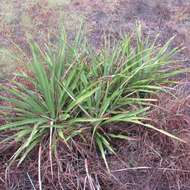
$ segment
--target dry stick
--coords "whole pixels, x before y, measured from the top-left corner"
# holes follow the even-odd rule
[[[5,186],[7,190],[8,188],[8,184],[10,184],[10,179],[9,174],[10,176],[9,172],[9,168],[10,166],[9,164],[6,168],[5,173]],[[8,179],[8,177],[9,177],[9,178]]]
[[[73,65],[75,65],[76,61],[74,61],[68,68],[61,79],[62,79],[62,82],[64,80],[71,69],[72,69]]]
[[[39,190],[42,190],[42,186],[41,173],[41,169],[40,171],[41,165],[41,151],[42,147],[40,143],[38,155],[38,178],[39,186]]]
[[[50,136],[49,149],[49,153],[50,165],[52,178],[53,180],[53,167],[52,154],[52,135],[53,131],[52,124],[53,126],[53,121],[51,121],[50,124]]]
[[[3,178],[0,177],[0,180],[4,183],[5,183],[5,179],[4,181]]]
[[[55,152],[55,156],[58,166],[58,175],[57,173],[58,177],[58,180],[61,190],[65,190],[64,189],[61,183],[60,176],[60,172],[63,173],[63,169],[62,169],[60,161],[58,155],[57,151],[57,147],[56,146]]]
[[[84,179],[84,186],[83,190],[86,190],[87,179],[87,175]]]
[[[90,188],[91,190],[95,190],[92,180],[92,179],[89,173],[88,168],[88,163],[86,158],[85,161],[85,167],[88,181],[89,181]]]
[[[32,181],[32,180],[29,174],[28,173],[27,171],[27,176],[34,190],[36,190],[36,189],[33,182]]]

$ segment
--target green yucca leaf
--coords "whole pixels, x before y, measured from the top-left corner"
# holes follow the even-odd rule
[[[107,120],[108,119],[110,118],[106,117],[108,118],[104,117],[106,118],[79,118],[73,119],[69,121],[70,124],[81,123],[95,123]]]
[[[24,153],[22,154],[21,158],[20,158],[18,163],[17,166],[19,166],[24,160],[33,149],[39,144],[40,140],[41,139],[37,138],[31,142]],[[15,158],[16,160],[16,155],[13,160],[12,158],[12,160],[13,162]]]
[[[37,87],[41,92],[44,97],[48,108],[51,114],[51,117],[55,118],[55,111],[53,98],[51,89],[50,88],[50,81],[48,80],[48,76],[45,70],[45,68],[43,64],[39,63],[40,62],[39,53],[40,53],[38,45],[34,44],[30,46],[32,47],[31,48],[33,57],[33,62],[31,66],[35,75],[36,80],[38,81],[38,85]]]
[[[11,106],[0,106],[0,108],[1,112],[6,111],[13,111],[21,113],[27,113],[25,112],[29,113],[25,110],[23,109],[16,108],[10,105]]]
[[[96,133],[97,136],[101,139],[102,143],[106,148],[107,149],[112,153],[117,154],[115,152],[108,141],[105,137],[105,136],[99,133]]]
[[[17,142],[21,141],[21,143],[24,138],[25,140],[25,137],[31,133],[32,129],[33,128],[27,128],[27,130],[25,125],[23,128],[23,129],[22,131],[20,127],[19,129],[20,130],[16,133],[14,138],[16,142]]]
[[[111,138],[118,139],[127,140],[132,141],[136,141],[137,139],[132,137],[126,136],[128,135],[116,134],[118,135],[114,134],[110,134],[110,133],[106,135],[110,136]]]
[[[67,113],[68,112],[72,109],[77,105],[79,104],[89,97],[94,94],[97,89],[98,88],[100,87],[97,87],[97,88],[90,90],[88,90],[88,89],[83,92],[78,96],[75,98],[74,99],[72,103],[71,103],[67,109]]]
[[[23,102],[28,105],[27,107],[31,109],[29,110],[34,110],[32,111],[37,113],[40,112],[42,113],[46,111],[45,107],[41,103],[41,102],[38,97],[34,94],[28,94],[28,92],[25,88],[25,92],[21,92],[20,90],[17,90],[13,88],[10,88],[6,87],[8,88],[4,88],[13,95],[15,96],[16,101],[21,102]],[[22,87],[20,86],[19,86],[20,88]],[[24,89],[23,87],[22,89]]]
[[[11,163],[15,161],[19,156],[21,156],[17,165],[19,166],[23,161],[24,159],[33,148],[37,146],[40,141],[40,138],[39,138],[42,134],[41,135],[41,131],[37,130],[37,126],[39,125],[36,124],[33,129],[32,132],[26,140],[17,150],[10,159],[11,161]]]
[[[25,125],[34,124],[39,122],[43,122],[47,121],[41,118],[34,118],[32,119],[28,119],[15,122],[9,123],[10,124],[1,125],[0,127],[0,131],[1,131],[14,128]]]
[[[105,150],[103,146],[103,143],[99,137],[99,136],[96,137],[96,141],[99,151],[100,149],[100,152],[105,164],[108,171],[110,172],[110,171],[106,158],[105,154]]]

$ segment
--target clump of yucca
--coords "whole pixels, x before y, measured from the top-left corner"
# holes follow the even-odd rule
[[[9,93],[12,97],[0,96],[1,100],[9,103],[4,106],[0,106],[1,114],[6,114],[7,123],[0,126],[0,132],[9,132],[10,135],[4,139],[0,143],[5,143],[15,141],[19,142],[20,146],[11,158],[11,162],[19,159],[18,165],[22,162],[31,150],[48,140],[50,154],[50,158],[55,151],[57,142],[62,140],[66,143],[77,135],[82,135],[85,130],[91,129],[92,142],[95,142],[108,168],[105,156],[105,150],[115,153],[111,145],[113,138],[128,139],[124,135],[106,132],[106,126],[115,123],[127,122],[151,128],[171,137],[180,140],[175,136],[153,126],[147,123],[148,119],[146,116],[150,106],[156,100],[150,97],[151,95],[161,91],[166,91],[166,86],[172,82],[170,78],[185,71],[182,69],[169,69],[172,62],[171,58],[180,48],[169,50],[171,39],[163,46],[156,45],[156,40],[152,43],[142,37],[140,27],[138,27],[135,37],[126,36],[111,47],[110,40],[106,38],[104,46],[98,53],[88,46],[87,42],[80,32],[72,42],[67,42],[67,37],[65,31],[61,35],[60,40],[57,46],[51,49],[46,43],[43,50],[34,42],[31,43],[32,58],[29,64],[29,74],[25,72],[17,74],[17,78],[23,80],[15,80],[7,87],[2,85],[1,88]],[[26,85],[24,81],[31,85]]]

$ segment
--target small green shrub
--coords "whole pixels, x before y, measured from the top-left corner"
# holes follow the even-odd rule
[[[165,87],[172,82],[170,78],[184,71],[183,69],[171,69],[167,66],[172,64],[171,58],[180,48],[169,50],[171,39],[163,47],[157,46],[155,42],[150,42],[142,37],[140,28],[138,28],[135,37],[126,36],[120,41],[111,45],[111,40],[105,39],[105,45],[98,53],[90,47],[80,31],[73,42],[67,41],[67,37],[65,31],[61,35],[58,46],[50,48],[47,44],[43,51],[35,42],[31,43],[32,58],[28,70],[30,74],[25,72],[17,74],[17,79],[20,78],[31,85],[26,85],[19,80],[15,80],[8,86],[1,85],[2,89],[6,90],[12,97],[0,96],[1,101],[10,103],[0,107],[4,114],[7,114],[7,123],[0,127],[1,132],[5,131],[10,133],[9,137],[5,138],[1,143],[5,143],[13,141],[19,142],[20,146],[16,152],[12,155],[11,162],[19,158],[18,165],[25,159],[29,152],[42,143],[49,143],[50,158],[56,148],[57,142],[61,140],[66,143],[77,135],[82,135],[85,130],[91,129],[92,138],[92,142],[95,142],[108,168],[105,155],[105,149],[115,153],[111,145],[113,138],[127,139],[127,136],[107,132],[106,127],[111,124],[125,122],[144,126],[158,131],[175,139],[181,140],[171,134],[147,124],[148,120],[146,116],[150,106],[156,100],[150,97],[151,95],[161,91],[166,91]]]

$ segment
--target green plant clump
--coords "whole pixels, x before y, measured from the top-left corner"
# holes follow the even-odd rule
[[[87,41],[80,32],[76,36],[75,40],[71,42],[67,40],[66,32],[62,32],[58,45],[51,47],[46,44],[43,50],[36,43],[32,42],[31,45],[32,58],[28,66],[29,73],[21,72],[15,77],[23,80],[31,85],[27,85],[19,80],[13,80],[8,87],[1,85],[1,90],[5,90],[10,96],[9,97],[1,95],[0,100],[6,102],[5,106],[0,106],[1,112],[6,118],[6,124],[0,126],[0,132],[9,132],[9,137],[5,136],[1,143],[5,143],[14,141],[19,142],[20,146],[11,158],[11,161],[18,160],[18,165],[27,157],[28,153],[36,147],[45,142],[49,144],[50,153],[53,155],[58,141],[63,141],[67,143],[76,136],[82,136],[85,130],[90,130],[92,142],[96,145],[102,156],[108,169],[105,153],[105,150],[115,153],[111,145],[113,138],[127,139],[127,136],[119,134],[107,132],[106,127],[111,124],[116,123],[124,123],[141,125],[153,129],[171,137],[180,140],[179,138],[167,132],[148,124],[148,119],[146,115],[150,107],[156,100],[152,95],[161,91],[166,91],[166,86],[174,81],[169,79],[185,70],[181,69],[171,69],[172,57],[175,53],[179,51],[179,48],[168,50],[172,39],[162,46],[156,45],[156,39],[153,43],[142,37],[140,26],[134,36],[126,36],[118,42],[111,43],[110,39],[105,36],[104,47],[98,52],[89,46]]]

